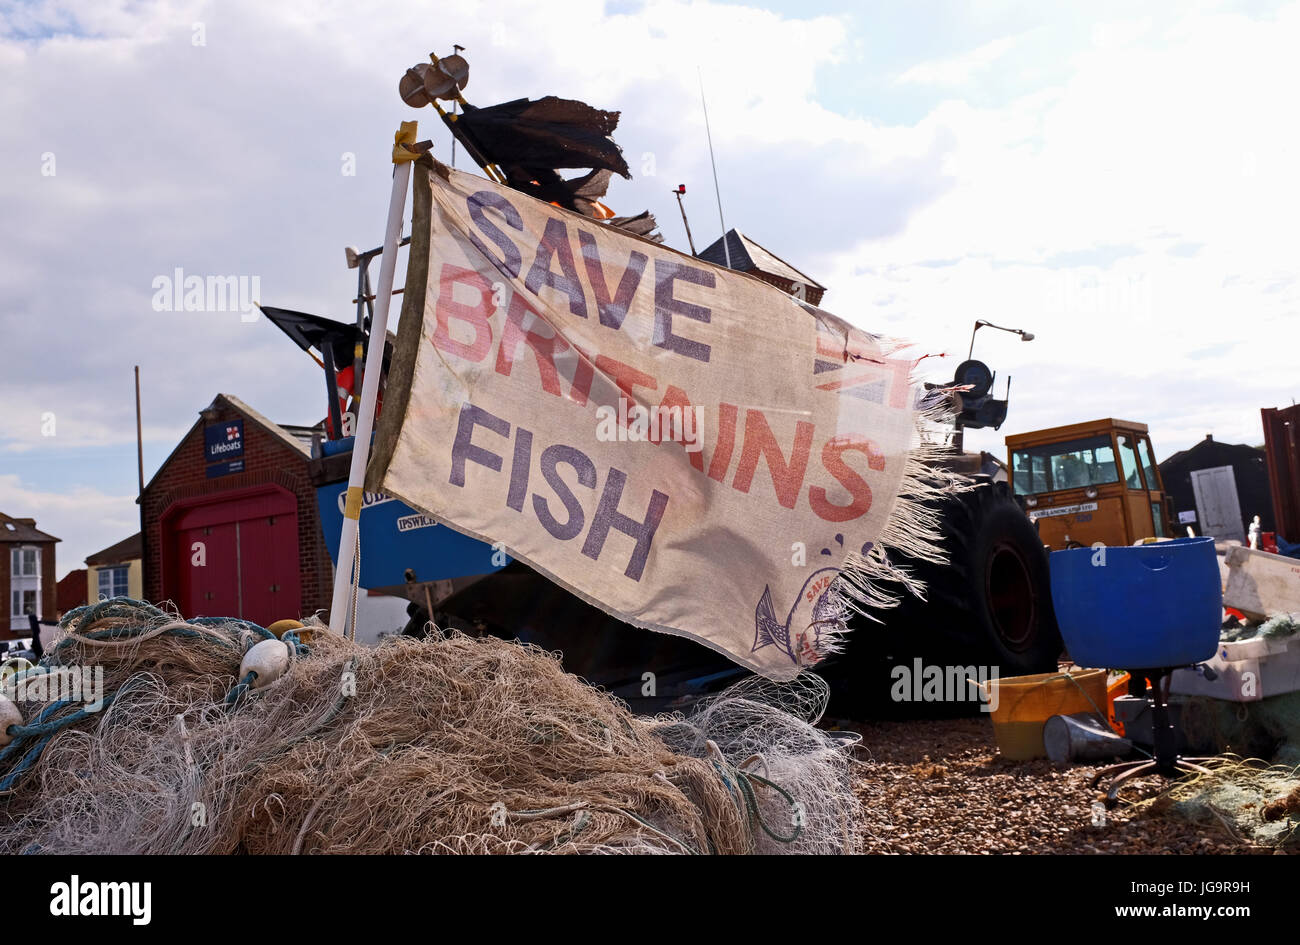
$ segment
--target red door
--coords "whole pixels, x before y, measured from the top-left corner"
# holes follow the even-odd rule
[[[180,578],[180,593],[175,601],[184,616],[237,615],[239,606],[236,527],[234,523],[215,523],[211,525],[183,528],[177,533],[178,570]]]
[[[298,618],[300,608],[300,591],[297,522],[296,514],[273,514],[244,519],[238,523],[239,536],[242,603],[242,616],[264,626],[276,620],[288,617]]]
[[[239,616],[264,626],[281,618],[301,616],[301,592],[296,499],[291,493],[274,485],[176,504],[164,515],[163,529],[169,548],[163,574],[164,597],[173,599],[183,616]]]

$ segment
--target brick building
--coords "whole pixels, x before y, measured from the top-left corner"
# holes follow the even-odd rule
[[[55,544],[61,540],[37,529],[33,518],[16,518],[0,513],[0,589],[4,592],[3,617],[0,621],[0,639],[12,639],[29,635],[29,613],[35,613],[39,618],[52,619],[57,615],[57,582],[55,576]]]
[[[183,616],[239,616],[264,625],[281,618],[299,618],[329,607],[332,588],[332,567],[321,533],[316,494],[308,474],[310,430],[275,424],[230,394],[218,394],[146,486],[140,498],[144,570],[144,597],[153,601],[172,601]]]
[[[71,571],[58,582],[57,589],[57,617],[88,603],[88,571],[84,568]]]

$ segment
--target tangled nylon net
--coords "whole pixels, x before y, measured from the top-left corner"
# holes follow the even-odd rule
[[[847,852],[857,843],[857,817],[846,752],[838,741],[813,726],[825,705],[825,685],[812,676],[784,685],[749,679],[703,706],[691,716],[636,717],[619,701],[564,672],[556,655],[490,637],[393,638],[374,648],[353,643],[317,625],[285,644],[294,654],[287,673],[259,690],[240,679],[240,659],[269,632],[240,620],[183,620],[140,602],[117,599],[69,613],[41,666],[19,675],[24,681],[68,667],[102,667],[105,706],[97,712],[51,697],[17,702],[25,723],[6,728],[13,740],[0,756],[0,852],[99,853],[622,853]]]
[[[1208,773],[1177,781],[1149,803],[1154,811],[1171,811],[1196,823],[1218,823],[1237,841],[1250,846],[1293,849],[1300,840],[1300,768],[1283,765],[1271,765],[1259,759],[1246,759],[1236,756],[1224,756],[1205,763]]]

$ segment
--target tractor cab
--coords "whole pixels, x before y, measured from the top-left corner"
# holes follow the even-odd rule
[[[1112,419],[1105,419],[1006,437],[1012,488],[1038,529],[1042,543],[1054,551],[1098,543],[1127,546],[1143,539],[1173,537],[1166,497],[1145,424]]]

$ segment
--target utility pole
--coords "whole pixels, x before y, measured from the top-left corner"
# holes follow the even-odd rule
[[[137,449],[139,492],[142,496],[144,487],[143,468],[142,433],[141,412],[140,379],[139,365],[135,365],[134,369],[137,436]]]

